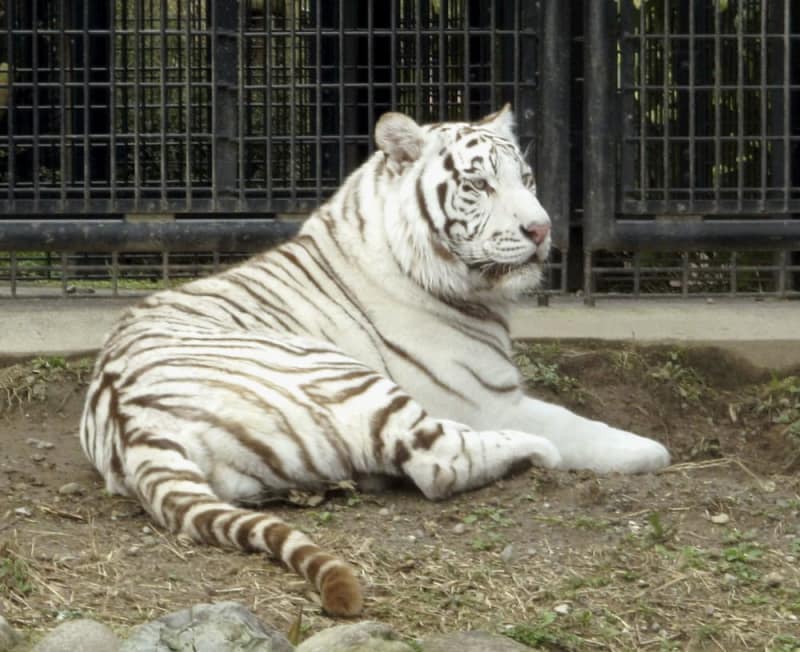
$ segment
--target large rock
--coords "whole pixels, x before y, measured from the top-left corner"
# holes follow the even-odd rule
[[[15,630],[11,626],[1,614],[0,617],[0,652],[5,652],[13,647],[19,640],[19,636]]]
[[[421,652],[530,652],[530,648],[506,637],[478,631],[460,632],[436,635],[425,639],[421,644]]]
[[[109,627],[101,623],[88,619],[79,619],[64,622],[56,627],[34,646],[31,652],[64,652],[71,650],[86,652],[117,652],[120,648],[120,640]]]
[[[120,652],[293,652],[294,648],[281,633],[264,625],[254,614],[238,603],[232,601],[213,604],[200,604],[168,615],[135,628],[121,647]]]
[[[336,626],[319,632],[305,641],[297,648],[296,652],[413,652],[412,648],[398,640],[397,634],[386,624],[368,621],[358,623]]]

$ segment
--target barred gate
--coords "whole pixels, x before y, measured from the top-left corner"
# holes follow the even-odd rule
[[[767,292],[785,296],[800,292],[800,219],[800,11],[787,0],[249,0],[0,0],[0,289],[54,285],[63,293],[94,282],[95,289],[148,288],[151,281],[208,273],[246,253],[288,237],[297,227],[288,217],[306,214],[334,191],[347,173],[371,152],[373,125],[384,110],[401,110],[421,121],[478,118],[510,100],[516,109],[522,146],[531,145],[542,201],[554,217],[557,251],[551,271],[552,292],[635,293]]]
[[[595,266],[592,254],[604,250],[636,252],[628,259],[629,292],[641,293],[643,252],[680,251],[666,267],[664,256],[651,255],[651,277],[660,273],[682,294],[701,293],[710,285],[734,295],[743,287],[746,293],[798,294],[800,259],[785,252],[800,249],[800,108],[800,7],[792,0],[623,0],[619,3],[587,2],[584,201],[583,227],[585,287],[588,295],[595,289],[598,276],[617,273],[614,266]],[[731,248],[745,253],[720,252]]]

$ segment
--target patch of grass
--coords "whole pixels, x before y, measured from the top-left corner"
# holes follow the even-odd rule
[[[470,525],[478,523],[491,527],[495,526],[500,527],[509,527],[515,524],[514,520],[507,516],[507,509],[484,506],[478,507],[462,519],[465,524]]]
[[[721,565],[723,571],[733,574],[741,580],[748,582],[756,581],[760,576],[760,573],[756,567],[764,553],[761,547],[751,542],[744,541],[732,546],[730,546],[722,550],[722,557],[725,563]]]
[[[645,535],[646,541],[652,545],[661,544],[665,544],[673,538],[674,534],[674,528],[663,522],[661,515],[657,512],[652,512],[647,517],[648,526]]]
[[[582,649],[581,640],[575,635],[563,629],[557,621],[558,617],[556,613],[548,611],[542,614],[536,623],[516,625],[503,632],[504,635],[518,642],[531,647],[552,650],[562,650],[569,651]]]
[[[506,539],[501,534],[494,532],[487,532],[472,538],[469,542],[470,547],[474,550],[479,551],[489,551],[494,550],[506,543]]]
[[[673,394],[682,401],[697,403],[707,390],[706,384],[697,371],[686,364],[683,353],[677,349],[668,353],[665,360],[650,369],[647,375],[668,387]]]
[[[514,356],[514,360],[529,387],[536,387],[548,389],[562,395],[570,395],[578,401],[583,400],[583,392],[580,384],[575,378],[564,373],[560,368],[558,357],[560,350],[552,345],[533,344],[525,346],[517,346]]]
[[[779,635],[773,639],[772,644],[768,649],[772,652],[798,652],[800,649],[800,637],[792,635]]]
[[[49,357],[38,357],[30,361],[13,365],[8,367],[0,368],[0,414],[16,406],[21,406],[36,401],[42,401],[46,399],[48,394],[48,385],[68,379],[81,383],[85,382],[91,372],[93,361],[87,358],[72,361],[68,361],[58,355]]]
[[[29,594],[33,591],[33,587],[30,577],[29,567],[25,561],[15,556],[5,545],[0,551],[0,594],[7,596],[13,594],[23,597]]]
[[[790,466],[800,458],[800,376],[791,375],[782,378],[775,376],[760,388],[752,403],[755,414],[765,416],[774,424],[784,426],[783,431],[795,453],[790,462]]]

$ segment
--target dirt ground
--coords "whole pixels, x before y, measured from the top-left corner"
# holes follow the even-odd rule
[[[598,477],[590,473],[531,471],[437,505],[408,489],[367,496],[343,489],[311,508],[282,503],[269,507],[360,568],[367,595],[365,617],[390,623],[410,641],[436,631],[477,628],[503,633],[532,647],[550,650],[628,649],[681,650],[800,650],[800,369],[769,376],[715,350],[642,349],[585,343],[521,345],[519,360],[534,393],[585,414],[663,441],[673,453],[674,465],[658,475]],[[90,360],[42,359],[0,368],[0,612],[32,641],[65,618],[90,617],[107,622],[121,633],[141,622],[200,601],[238,600],[286,632],[301,612],[304,633],[332,625],[304,583],[264,557],[194,545],[154,527],[134,500],[105,495],[101,481],[80,452],[77,430]]]

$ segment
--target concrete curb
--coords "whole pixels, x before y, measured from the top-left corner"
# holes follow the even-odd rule
[[[545,308],[528,303],[520,304],[513,312],[511,326],[513,337],[540,340],[594,340],[648,344],[678,344],[682,346],[717,346],[736,353],[757,367],[778,369],[800,365],[800,301],[716,300],[712,303],[701,300],[642,300],[602,300],[593,308],[585,307],[580,301],[556,298]],[[113,298],[24,299],[0,301],[0,360],[22,359],[38,356],[72,356],[95,353],[121,311],[139,298]]]

